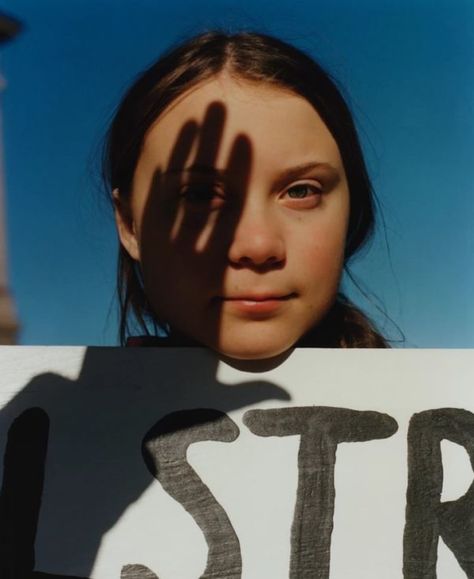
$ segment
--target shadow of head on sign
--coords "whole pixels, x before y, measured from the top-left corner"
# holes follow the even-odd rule
[[[230,385],[221,384],[216,377],[217,358],[210,352],[202,349],[110,349],[90,348],[86,352],[78,380],[72,381],[51,373],[39,374],[1,411],[0,430],[5,445],[3,481],[0,503],[0,568],[2,576],[24,578],[34,571],[42,577],[89,577],[103,536],[110,530],[128,507],[138,499],[155,478],[193,517],[201,528],[211,552],[222,539],[228,543],[236,538],[226,514],[186,460],[187,446],[201,440],[233,441],[238,435],[238,428],[225,413],[267,399],[287,400],[289,395],[275,384],[259,381]],[[206,517],[219,521],[218,534],[211,532]],[[203,489],[207,499],[204,519],[196,501],[202,500]],[[168,469],[170,456],[178,470]],[[47,358],[37,366],[49,367]],[[51,355],[58,356],[58,350],[51,349]]]

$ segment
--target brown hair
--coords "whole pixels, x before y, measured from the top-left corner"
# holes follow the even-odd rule
[[[216,75],[225,69],[235,76],[286,88],[308,100],[322,118],[338,145],[348,181],[350,193],[350,209],[348,233],[345,250],[345,264],[372,235],[374,226],[374,197],[357,134],[349,109],[334,81],[315,61],[299,49],[270,36],[256,33],[227,34],[222,32],[209,32],[197,36],[171,50],[159,59],[139,77],[126,94],[117,110],[109,131],[104,152],[104,177],[109,194],[116,188],[126,202],[130,195],[134,173],[146,134],[152,124],[172,101],[194,86]],[[324,320],[301,341],[316,345],[338,347],[385,347],[385,342],[365,316],[340,293],[333,307]],[[119,252],[118,275],[118,291],[120,306],[120,337],[123,344],[130,331],[131,314],[144,332],[149,333],[149,322],[157,331],[157,323],[144,292],[139,266],[121,246]]]

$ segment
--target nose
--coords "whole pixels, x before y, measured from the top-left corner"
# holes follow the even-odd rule
[[[257,207],[251,205],[244,208],[236,227],[228,252],[228,258],[231,264],[242,267],[264,268],[281,266],[286,261],[286,247],[282,229],[279,225],[277,216],[273,215],[270,208],[263,206]]]

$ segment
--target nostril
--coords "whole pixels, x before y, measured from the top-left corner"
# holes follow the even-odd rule
[[[264,259],[260,260],[246,256],[243,256],[235,262],[229,261],[238,267],[244,267],[254,269],[262,272],[267,270],[280,268],[284,266],[285,260],[284,258],[280,258],[277,256],[269,256]]]

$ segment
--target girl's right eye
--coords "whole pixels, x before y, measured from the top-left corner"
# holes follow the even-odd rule
[[[211,185],[189,185],[180,190],[180,197],[183,202],[189,205],[194,209],[204,209],[211,210],[220,208],[224,203],[224,195],[223,191]]]

